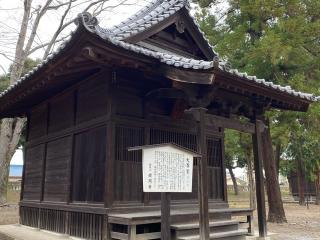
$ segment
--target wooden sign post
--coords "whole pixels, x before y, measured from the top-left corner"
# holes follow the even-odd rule
[[[170,202],[171,198],[170,193],[175,192],[192,192],[193,161],[193,157],[200,157],[200,155],[192,151],[177,145],[170,143],[163,143],[165,144],[148,145],[129,148],[128,151],[139,150],[143,151],[142,159],[143,175],[143,192],[161,192],[161,240],[169,240],[171,235],[170,232]]]

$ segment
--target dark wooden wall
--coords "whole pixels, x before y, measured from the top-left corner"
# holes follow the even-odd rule
[[[104,192],[106,149],[106,123],[108,92],[108,85],[112,73],[107,71],[100,76],[85,80],[65,91],[33,108],[28,115],[28,134],[26,148],[26,158],[24,184],[22,199],[24,201],[67,202],[71,201],[90,202],[103,202]]]
[[[106,207],[119,204],[146,204],[160,200],[160,194],[153,194],[143,193],[142,186],[142,157],[140,152],[128,152],[128,147],[149,144],[172,142],[197,151],[196,125],[191,116],[183,115],[177,119],[171,117],[176,101],[161,99],[149,99],[145,98],[146,93],[159,87],[159,83],[153,82],[141,75],[136,75],[124,72],[105,71],[104,73],[83,81],[35,107],[30,112],[28,118],[28,132],[23,197],[23,201],[34,201],[67,203],[71,202],[90,203],[104,203]],[[223,158],[223,129],[208,126],[207,137],[208,162],[209,170],[209,199],[217,201],[225,201],[225,188]],[[197,161],[195,161],[193,179],[193,193],[173,194],[173,201],[188,201],[197,199]]]
[[[175,102],[171,100],[159,99],[146,99],[145,96],[147,92],[158,87],[146,80],[142,86],[140,81],[134,81],[125,74],[118,74],[116,79],[114,79],[113,93],[114,111],[113,121],[115,122],[115,136],[114,179],[113,185],[114,193],[114,200],[116,204],[137,202],[146,204],[160,200],[160,194],[152,193],[143,193],[142,188],[142,157],[140,152],[127,152],[128,147],[137,146],[147,144],[154,144],[172,142],[193,150],[197,152],[197,147],[196,126],[194,120],[189,116],[184,115],[178,119],[172,119],[172,113]],[[207,139],[209,175],[209,199],[217,201],[221,201],[225,200],[224,192],[223,143],[223,130],[208,126]],[[193,193],[186,193],[172,194],[173,201],[188,201],[197,199],[197,164],[195,160],[193,179]]]

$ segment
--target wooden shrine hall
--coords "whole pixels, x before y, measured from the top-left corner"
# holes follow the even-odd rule
[[[100,27],[97,20],[88,13],[81,13],[76,22],[77,28],[59,48],[44,61],[0,95],[0,117],[27,117],[27,137],[20,208],[20,224],[87,239],[160,239],[160,193],[143,193],[141,152],[128,152],[129,147],[151,144],[174,143],[203,155],[194,164],[192,193],[172,193],[171,204],[171,239],[187,240],[196,239],[225,239],[236,240],[245,239],[245,235],[251,234],[252,209],[231,209],[228,205],[224,160],[224,128],[230,128],[252,134],[253,139],[259,233],[262,238],[267,235],[260,132],[265,128],[262,119],[265,112],[272,108],[282,110],[307,111],[309,104],[317,99],[312,95],[295,91],[237,71],[220,59],[204,36],[190,13],[188,0],[151,0],[149,4],[137,13],[118,25],[108,29]],[[232,216],[243,214],[248,217],[249,225],[245,230]]]

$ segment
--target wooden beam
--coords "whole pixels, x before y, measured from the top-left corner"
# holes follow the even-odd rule
[[[254,123],[246,122],[241,122],[240,120],[223,117],[214,115],[206,114],[206,125],[224,128],[233,129],[241,132],[253,134],[256,132],[256,127]],[[261,132],[264,130],[265,126],[262,122],[257,129]]]
[[[265,202],[264,180],[263,173],[263,166],[262,141],[261,134],[259,130],[263,124],[260,120],[255,120],[255,124],[256,132],[252,136],[253,147],[254,157],[254,167],[255,169],[256,187],[257,209],[258,213],[258,218],[259,236],[262,237],[266,237],[267,235],[266,213]]]
[[[174,81],[189,83],[202,84],[208,85],[213,84],[215,77],[214,73],[213,72],[201,70],[201,71],[192,70],[188,69],[181,69],[166,65],[164,65],[160,68],[160,72],[166,77]]]

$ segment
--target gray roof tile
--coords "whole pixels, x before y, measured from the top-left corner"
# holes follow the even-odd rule
[[[151,0],[151,3],[139,12],[120,24],[111,29],[104,29],[97,25],[93,27],[91,26],[86,27],[88,31],[95,33],[104,40],[114,45],[130,51],[154,58],[165,64],[177,67],[192,69],[211,69],[215,66],[215,62],[219,63],[218,66],[220,70],[224,71],[248,81],[253,81],[260,85],[279,90],[286,93],[311,101],[320,101],[320,97],[317,97],[311,94],[303,93],[292,90],[290,86],[283,87],[266,81],[263,79],[259,79],[255,76],[248,76],[247,73],[241,73],[236,69],[231,69],[228,62],[219,60],[217,53],[214,61],[195,60],[197,59],[187,58],[173,54],[170,54],[153,50],[140,46],[121,41],[121,39],[129,37],[142,31],[170,16],[183,7],[189,8],[189,4],[187,0],[172,0],[168,1],[158,0]],[[71,39],[74,33],[72,32],[69,39],[62,43],[59,48],[40,64],[39,64],[28,73],[17,81],[16,83],[0,94],[0,97],[2,97],[19,85],[30,78],[54,58],[55,58],[60,51],[65,48],[67,44]],[[189,14],[205,39],[204,33],[200,29],[197,23],[190,13]],[[210,46],[209,40],[206,40],[208,45]]]

